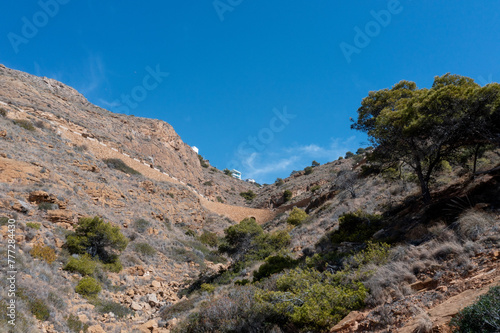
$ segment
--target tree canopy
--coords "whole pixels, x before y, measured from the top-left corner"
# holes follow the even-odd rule
[[[499,145],[500,140],[500,86],[497,82],[481,87],[471,79],[460,75],[446,74],[435,79],[431,89],[418,89],[414,82],[402,81],[390,88],[372,92],[363,100],[358,111],[358,120],[350,127],[367,133],[375,148],[374,156],[380,160],[391,163],[403,161],[414,170],[418,178],[424,201],[431,201],[429,183],[436,168],[442,161],[452,157],[459,149],[469,146],[491,144]]]

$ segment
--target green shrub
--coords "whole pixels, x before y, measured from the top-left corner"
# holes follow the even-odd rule
[[[304,174],[307,175],[312,174],[314,170],[312,166],[309,166],[304,169]]]
[[[160,312],[161,319],[168,320],[177,316],[178,314],[190,311],[191,310],[195,307],[196,303],[195,304],[196,299],[195,298],[191,298],[189,299],[185,299],[178,302],[166,308]]]
[[[67,325],[71,332],[79,333],[80,331],[87,332],[89,325],[84,323],[80,321],[76,315],[70,314],[67,319]]]
[[[120,261],[118,257],[116,260],[110,263],[107,263],[102,266],[108,271],[116,273],[119,273],[123,268],[121,261]]]
[[[211,247],[217,247],[219,242],[219,241],[218,237],[216,233],[210,232],[205,230],[199,238],[200,242],[207,245]]]
[[[291,258],[292,257],[286,256],[277,255],[275,256],[271,256],[265,259],[265,263],[261,265],[257,271],[254,271],[254,281],[258,281],[262,279],[270,276],[273,274],[278,273],[284,270],[296,267],[298,263],[298,261]]]
[[[349,242],[364,242],[370,239],[373,235],[376,232],[382,228],[382,215],[374,215],[368,214],[359,210],[356,212],[343,214],[339,219],[339,229],[331,234],[331,241],[334,243]]]
[[[320,163],[315,160],[313,160],[311,165],[313,166],[311,167],[315,167],[320,166]]]
[[[230,170],[226,168],[226,169],[223,170],[223,172],[225,175],[232,176],[233,175],[231,171]]]
[[[221,198],[223,197],[217,196],[216,199],[219,203],[224,203],[224,200]]]
[[[50,315],[50,311],[47,305],[40,299],[35,298],[34,300],[30,300],[29,303],[29,307],[30,311],[38,320],[42,321],[46,321],[49,319]]]
[[[55,260],[57,258],[56,253],[54,249],[48,246],[36,243],[33,247],[30,252],[31,255],[35,258],[41,259],[45,261],[49,264],[52,264]]]
[[[257,196],[252,190],[250,190],[246,192],[241,192],[240,195],[241,196],[246,199],[246,200],[251,201]]]
[[[313,185],[310,189],[311,192],[314,193],[320,189],[322,187],[319,185],[315,185],[314,187]]]
[[[14,120],[13,123],[25,129],[30,131],[34,131],[35,129],[35,128],[31,121],[24,119],[16,119],[18,120]]]
[[[198,158],[200,162],[200,165],[205,168],[208,168],[209,166],[209,165],[203,157],[199,154],[198,153]]]
[[[124,162],[120,159],[112,158],[108,159],[103,159],[103,162],[106,163],[109,168],[118,170],[127,174],[134,175],[140,175],[140,172],[139,172],[134,169],[130,167]]]
[[[26,226],[33,229],[40,230],[41,226],[41,224],[39,223],[33,223],[29,222],[25,224],[27,225]]]
[[[354,156],[355,156],[352,152],[348,151],[347,153],[346,151],[345,158],[346,159],[350,158]]]
[[[95,271],[97,264],[88,253],[82,255],[78,258],[72,257],[70,259],[63,269],[71,272],[75,272],[79,273],[84,276],[88,275],[92,275]]]
[[[293,195],[292,191],[288,190],[286,190],[283,192],[283,196],[284,202],[287,202],[291,200],[293,196]]]
[[[369,291],[359,282],[346,285],[337,283],[334,275],[326,271],[322,273],[313,269],[302,269],[298,268],[285,273],[276,281],[277,291],[258,291],[256,297],[259,302],[266,304],[268,311],[288,318],[289,321],[306,331],[324,331],[336,324],[351,311],[362,308]]]
[[[133,314],[133,311],[127,307],[115,302],[111,301],[97,300],[97,301],[92,303],[96,306],[97,311],[102,314],[113,313],[116,317],[121,318],[122,318],[130,314]]]
[[[0,116],[5,117],[6,117],[8,112],[4,108],[0,108]]]
[[[215,286],[211,285],[213,284],[203,283],[200,287],[201,291],[208,292],[206,293],[211,293],[215,291]]]
[[[75,232],[68,235],[66,245],[71,254],[83,254],[87,253],[94,257],[98,257],[103,263],[108,264],[118,261],[118,254],[125,249],[128,243],[128,239],[121,233],[119,226],[113,226],[109,223],[104,221],[97,216],[93,218],[81,218]]]
[[[231,226],[224,230],[225,236],[222,243],[219,248],[221,252],[225,252],[231,254],[236,252],[246,245],[250,244],[253,238],[264,233],[262,227],[256,223],[255,219],[251,218],[246,218],[236,225]]]
[[[0,217],[0,226],[3,226],[8,224],[9,218],[7,217]]]
[[[207,181],[202,184],[205,186],[213,186],[213,182],[211,181]]]
[[[308,216],[308,214],[303,210],[296,207],[295,206],[287,219],[287,223],[288,223],[295,226],[300,225]]]
[[[45,202],[43,202],[39,204],[38,207],[39,210],[45,210],[45,211],[49,210],[53,210],[58,209],[58,205],[56,204]]]
[[[283,185],[284,183],[283,179],[281,178],[277,178],[275,182],[275,185],[278,187]]]
[[[101,291],[101,286],[94,278],[87,276],[81,279],[75,288],[75,292],[85,297],[91,298],[96,297],[99,292]]]
[[[152,256],[156,254],[156,250],[150,245],[147,243],[135,243],[134,246],[135,251],[142,255],[147,256]]]
[[[454,332],[500,332],[500,286],[496,286],[491,288],[485,295],[482,295],[476,303],[462,310],[451,320],[450,325]]]
[[[196,237],[197,235],[195,231],[191,229],[187,229],[185,233],[185,235],[192,237]]]
[[[150,226],[150,222],[144,219],[139,219],[133,222],[133,227],[136,231],[140,233],[144,233],[148,228]]]

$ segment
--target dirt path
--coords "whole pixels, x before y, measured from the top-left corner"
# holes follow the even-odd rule
[[[276,213],[270,210],[264,209],[257,209],[246,207],[234,206],[212,201],[207,198],[196,190],[174,176],[153,168],[147,162],[136,159],[120,151],[120,147],[115,147],[107,143],[100,142],[93,138],[84,136],[75,129],[73,125],[68,123],[60,124],[55,118],[49,119],[59,127],[63,136],[78,145],[86,145],[91,152],[97,157],[101,159],[112,158],[120,159],[130,167],[136,170],[146,177],[152,179],[159,181],[165,181],[180,184],[185,186],[199,197],[201,205],[205,208],[215,213],[229,218],[234,221],[238,222],[247,217],[254,217],[258,223],[264,223],[274,218]]]

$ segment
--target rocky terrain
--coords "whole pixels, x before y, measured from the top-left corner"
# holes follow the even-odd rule
[[[252,216],[262,229],[262,237],[286,236],[286,244],[270,254],[288,256],[299,263],[338,271],[328,254],[351,255],[363,246],[356,240],[331,241],[339,229],[339,220],[348,213],[380,217],[384,224],[364,227],[374,229],[369,239],[388,242],[391,248],[387,260],[369,268],[365,283],[371,291],[363,308],[355,311],[330,328],[332,332],[448,332],[448,321],[460,310],[500,281],[500,182],[498,149],[489,149],[479,161],[477,176],[472,178],[465,167],[454,165],[451,171],[440,171],[433,183],[433,203],[422,205],[418,188],[407,169],[371,174],[365,172],[368,152],[362,151],[351,157],[309,167],[275,183],[261,187],[235,179],[214,168],[182,141],[170,125],[162,121],[112,113],[91,104],[75,90],[55,80],[34,76],[0,66],[0,224],[4,245],[9,239],[9,219],[15,219],[18,321],[12,332],[169,332],[184,328],[186,318],[230,298],[231,292],[251,289],[245,286],[266,259],[261,257],[243,262],[232,253],[222,251],[227,229]],[[129,242],[119,257],[124,269],[114,271],[98,264],[92,275],[103,288],[97,299],[87,298],[74,291],[83,274],[67,269],[68,262],[80,256],[68,252],[67,239],[77,228],[81,218],[99,216],[119,229]],[[296,224],[289,222],[295,208],[301,208],[306,217]],[[225,310],[212,308],[214,318],[237,307],[224,302]],[[269,327],[273,332],[294,331],[295,326]],[[8,332],[7,318],[1,313],[0,330]],[[256,194],[253,200],[244,199],[240,193],[250,191]],[[5,280],[0,285],[3,300],[8,287]],[[7,258],[7,247],[1,246],[0,253]],[[282,273],[278,271],[271,285]]]

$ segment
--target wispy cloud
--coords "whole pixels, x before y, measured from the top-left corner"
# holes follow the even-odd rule
[[[346,139],[332,138],[329,144],[325,146],[321,146],[316,144],[302,145],[296,145],[280,149],[276,149],[272,151],[254,152],[249,155],[242,156],[241,152],[236,154],[244,177],[256,179],[258,182],[269,183],[273,182],[278,177],[286,177],[294,170],[300,170],[307,166],[311,165],[312,160],[317,160],[322,163],[332,161],[336,159],[340,156],[344,156],[347,151],[358,149],[359,145],[354,135]]]
[[[85,76],[85,80],[79,88],[79,91],[85,96],[86,96],[102,86],[102,84],[107,83],[106,72],[106,68],[103,60],[101,56],[89,52],[84,68]]]

